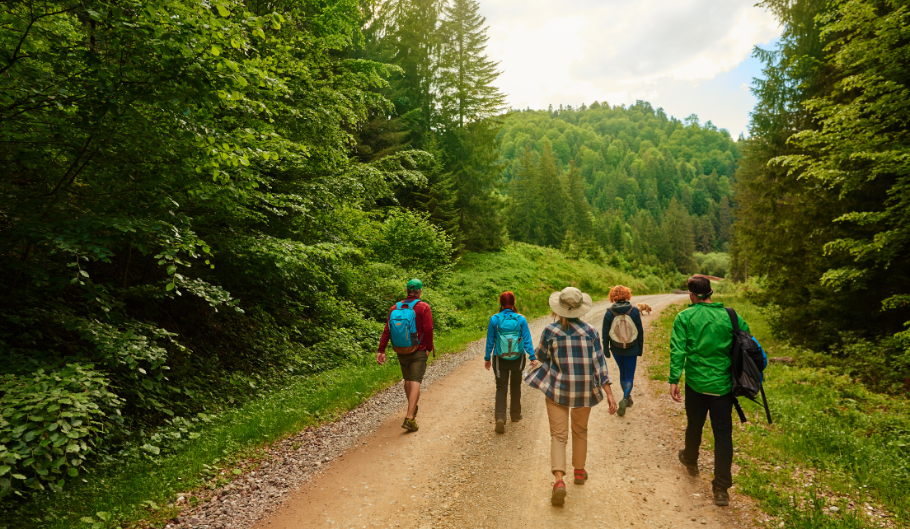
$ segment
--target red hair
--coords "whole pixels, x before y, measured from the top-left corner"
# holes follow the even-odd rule
[[[609,300],[612,302],[616,302],[629,301],[632,296],[632,292],[628,287],[621,285],[616,285],[610,290],[609,295]]]
[[[506,291],[500,295],[499,299],[501,310],[510,309],[516,312],[515,303],[515,299],[513,291]]]

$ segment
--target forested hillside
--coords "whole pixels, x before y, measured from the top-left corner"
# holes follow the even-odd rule
[[[830,362],[884,390],[905,391],[910,382],[910,169],[907,124],[910,119],[910,92],[907,30],[910,13],[906,2],[863,0],[828,2],[823,0],[769,1],[762,3],[778,17],[785,31],[776,49],[755,52],[766,63],[762,78],[753,87],[758,100],[736,178],[737,220],[733,248],[734,276],[738,279],[757,278],[762,293],[759,301],[771,308],[777,330],[796,343],[826,352]]]
[[[732,237],[732,180],[738,156],[737,144],[724,129],[719,130],[709,121],[701,125],[694,114],[682,122],[641,101],[628,108],[595,102],[588,106],[511,113],[500,134],[504,189],[508,196],[507,224],[510,235],[515,239],[542,245],[574,247],[604,252],[618,263],[631,263],[632,268],[651,267],[690,273],[700,268],[693,253],[726,252]],[[724,275],[724,270],[711,269],[704,272]]]

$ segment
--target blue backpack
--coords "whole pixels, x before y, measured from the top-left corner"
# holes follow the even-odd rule
[[[416,324],[416,314],[413,308],[421,300],[416,300],[409,304],[404,302],[398,302],[393,310],[391,311],[388,324],[389,326],[391,342],[396,353],[403,354],[409,354],[415,352],[419,345],[419,339]]]
[[[525,353],[524,349],[524,345],[521,334],[521,322],[520,315],[515,313],[499,313],[497,329],[497,342],[499,349],[499,356],[505,360],[513,360],[518,358]]]

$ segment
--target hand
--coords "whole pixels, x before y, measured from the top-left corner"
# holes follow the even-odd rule
[[[532,370],[537,368],[540,367],[541,363],[540,361],[536,360],[532,360],[530,363],[530,367]]]
[[[379,365],[383,365],[385,363],[386,359],[386,354],[383,352],[379,352],[377,355],[376,359]]]
[[[618,409],[618,406],[612,393],[611,385],[604,385],[603,388],[606,394],[608,401],[609,408],[609,412],[611,415],[615,414]]]
[[[492,361],[490,360],[485,360],[484,365],[484,366],[486,370],[490,370],[491,369]]]
[[[671,397],[674,401],[678,403],[682,403],[682,398],[679,386],[678,384],[670,384],[670,393]]]

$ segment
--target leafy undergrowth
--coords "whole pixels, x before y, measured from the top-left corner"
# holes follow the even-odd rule
[[[178,493],[220,486],[245,470],[237,466],[255,464],[256,459],[265,455],[268,444],[306,428],[330,421],[401,379],[395,358],[384,367],[377,366],[371,357],[362,357],[343,367],[310,376],[292,377],[289,382],[256,399],[215,415],[202,414],[170,430],[155,433],[154,443],[135,448],[131,453],[105,465],[99,465],[80,475],[81,479],[57,493],[40,493],[14,511],[3,512],[0,518],[0,529],[32,527],[59,528],[85,527],[90,528],[147,526],[151,522],[162,522],[176,514]],[[468,343],[484,336],[488,317],[498,309],[498,295],[505,290],[515,291],[519,310],[532,318],[548,313],[547,300],[550,292],[574,284],[597,299],[605,296],[611,286],[622,281],[640,295],[649,292],[644,284],[623,273],[588,262],[568,259],[559,251],[515,243],[499,253],[467,255],[436,295],[454,308],[462,324],[436,337],[436,347],[440,354],[458,352]]]
[[[772,363],[766,371],[766,390],[774,424],[768,425],[761,407],[741,398],[749,422],[734,429],[734,445],[738,449],[734,463],[740,469],[734,480],[739,491],[756,499],[765,514],[761,521],[769,526],[793,528],[848,528],[903,527],[910,523],[910,497],[906,492],[910,486],[910,403],[905,399],[874,393],[855,381],[824,369],[801,365],[801,351],[775,339],[771,333],[767,319],[758,307],[738,297],[726,296],[722,301],[738,310],[771,358],[788,358],[793,361]],[[649,340],[656,353],[649,368],[651,379],[667,380],[669,366],[669,336],[674,316],[686,306],[666,309]],[[714,440],[709,428],[705,429],[705,438],[711,447]]]

